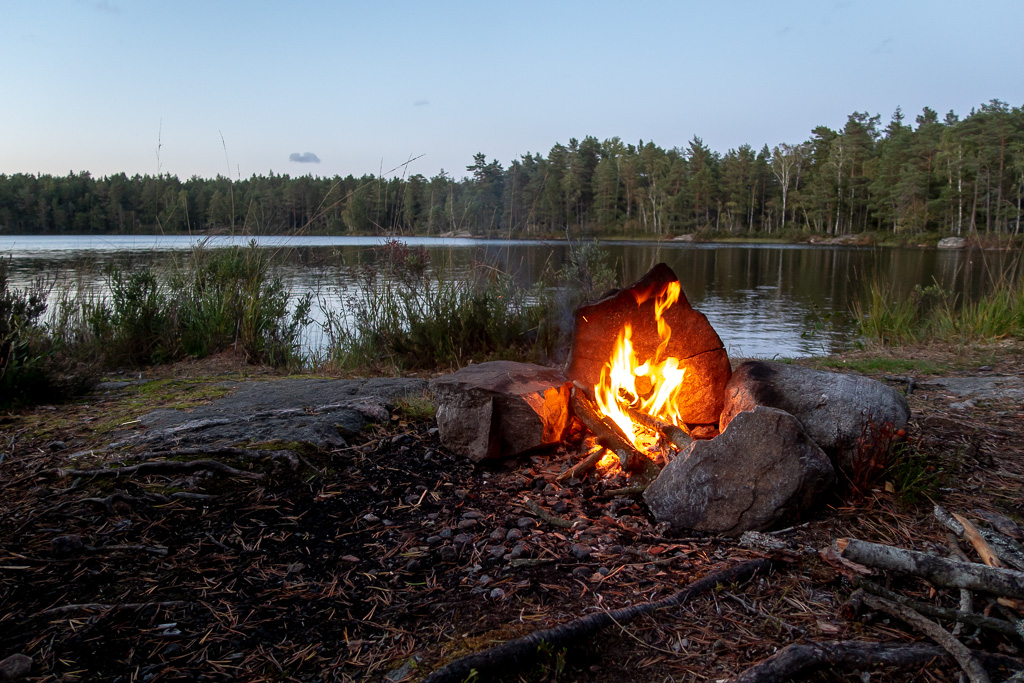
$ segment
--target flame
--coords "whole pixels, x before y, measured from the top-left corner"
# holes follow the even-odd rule
[[[675,357],[663,358],[671,337],[671,328],[662,316],[680,297],[680,285],[678,281],[668,282],[655,299],[654,312],[659,343],[653,358],[639,359],[632,343],[633,328],[628,322],[624,324],[617,337],[611,357],[602,369],[598,384],[594,388],[596,401],[602,414],[614,422],[639,450],[644,450],[638,438],[638,427],[624,410],[625,406],[672,424],[679,424],[677,401],[685,372]],[[635,295],[638,306],[646,301],[653,292],[649,290]]]

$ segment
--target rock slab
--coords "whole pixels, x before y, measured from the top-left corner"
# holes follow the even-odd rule
[[[0,661],[0,683],[12,682],[21,680],[25,678],[30,674],[33,663],[33,658],[22,654],[13,654]]]
[[[189,410],[160,409],[144,415],[139,421],[139,429],[117,433],[118,440],[109,448],[145,444],[155,447],[201,446],[215,444],[224,446],[273,441],[307,443],[324,450],[347,446],[345,437],[357,433],[370,421],[388,422],[393,401],[402,397],[421,395],[427,390],[427,381],[415,378],[377,378],[361,380],[343,380],[320,378],[260,380],[221,383],[230,393]]]
[[[644,498],[657,520],[669,523],[675,528],[737,536],[747,531],[760,531],[776,525],[792,523],[819,504],[822,498],[835,484],[836,476],[828,457],[809,437],[795,417],[781,410],[759,406],[750,411],[739,413],[719,436],[709,441],[697,441],[667,466],[644,493]]]
[[[747,361],[736,368],[725,390],[725,403],[719,424],[723,432],[737,416],[758,406],[766,406],[783,410],[795,416],[813,441],[818,444],[841,470],[849,471],[856,456],[859,441],[888,422],[893,433],[906,427],[911,415],[906,400],[900,392],[873,379],[856,375],[815,370],[803,367],[765,361]]]
[[[493,361],[464,367],[456,372],[432,380],[429,385],[437,406],[437,420],[440,439],[446,448],[475,462],[487,459],[510,457],[535,449],[556,444],[562,440],[570,424],[569,396],[571,383],[559,370],[537,365],[507,361]]]
[[[574,334],[566,376],[591,387],[599,381],[602,369],[611,356],[615,342],[625,323],[632,325],[632,341],[637,357],[642,360],[654,357],[660,342],[654,311],[656,298],[670,282],[678,282],[676,274],[662,262],[631,286],[605,297],[594,304],[582,306],[575,311]],[[664,352],[664,357],[677,357],[685,371],[678,407],[682,422],[689,424],[715,424],[723,408],[724,389],[730,377],[730,364],[723,343],[704,315],[691,307],[684,293],[680,292],[679,300],[664,312],[663,318],[671,330],[671,339]]]

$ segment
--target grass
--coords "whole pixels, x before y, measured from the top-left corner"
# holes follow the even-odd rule
[[[894,375],[913,374],[921,374],[936,375],[941,374],[948,368],[944,365],[933,361],[908,358],[895,358],[887,356],[876,356],[864,358],[829,358],[823,359],[817,364],[822,366],[845,370],[850,370],[863,374],[890,374]]]
[[[877,282],[873,283],[864,302],[855,303],[852,310],[860,334],[871,342],[886,346],[937,341],[965,344],[1009,338],[1024,338],[1024,281],[1014,278],[1008,278],[995,283],[987,293],[976,300],[965,302],[956,295],[936,284],[923,288],[918,286],[908,295],[897,295],[892,286]]]

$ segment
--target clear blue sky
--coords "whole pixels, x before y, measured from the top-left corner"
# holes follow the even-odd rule
[[[557,2],[386,2],[280,2],[197,0],[0,0],[0,173],[171,173],[181,177],[278,173],[326,175],[385,172],[418,155],[407,171],[432,176],[442,168],[460,178],[477,151],[506,164],[526,152],[547,153],[553,144],[588,135],[683,148],[695,134],[719,153],[746,143],[758,146],[806,140],[817,124],[839,129],[854,110],[881,114],[883,126],[898,105],[911,123],[923,106],[961,114],[993,98],[1024,105],[1024,1],[845,1]],[[289,160],[315,154],[320,163]]]

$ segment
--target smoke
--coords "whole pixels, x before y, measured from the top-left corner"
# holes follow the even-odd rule
[[[315,154],[311,152],[304,153],[294,153],[290,154],[289,159],[291,162],[304,163],[320,163],[320,158]]]

